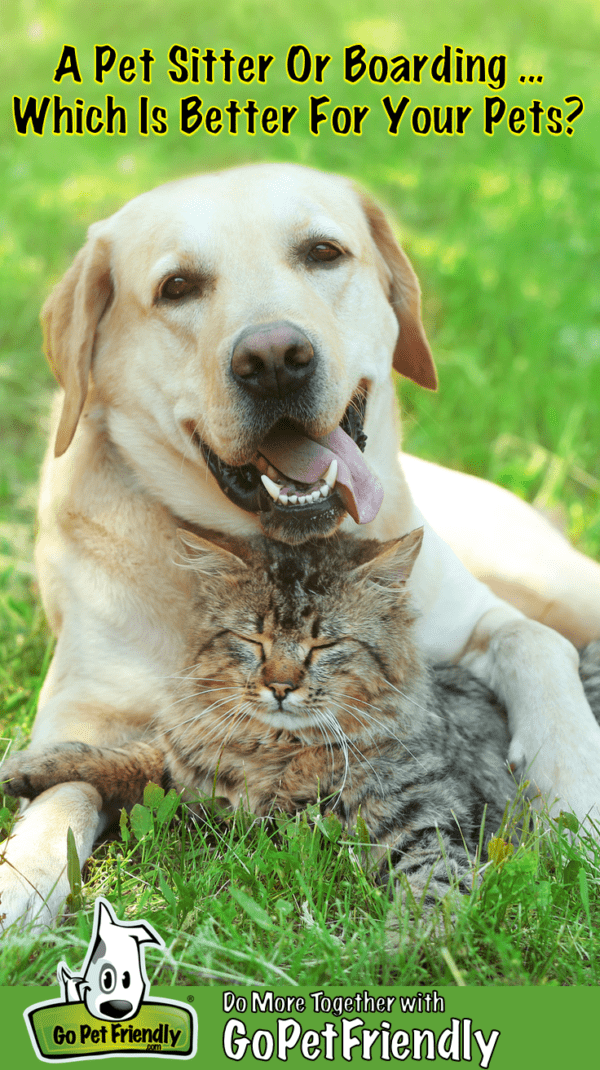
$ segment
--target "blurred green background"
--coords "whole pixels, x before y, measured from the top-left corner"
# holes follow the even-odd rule
[[[87,225],[115,210],[134,194],[173,177],[250,160],[289,160],[345,173],[367,186],[390,210],[423,284],[425,321],[440,371],[440,392],[433,396],[406,383],[401,388],[407,447],[425,457],[492,478],[544,508],[558,508],[573,540],[589,553],[600,554],[600,344],[598,262],[600,126],[598,122],[600,8],[596,0],[559,2],[510,0],[494,9],[473,0],[408,5],[381,0],[313,0],[293,5],[247,0],[218,4],[185,0],[83,4],[78,0],[21,1],[3,5],[1,71],[2,230],[0,396],[0,563],[5,591],[19,583],[18,604],[27,604],[37,469],[43,452],[52,379],[40,352],[39,307],[83,241]],[[344,83],[342,49],[358,41],[372,54],[438,54],[446,43],[477,55],[507,55],[507,83],[500,94],[510,107],[529,107],[534,98],[567,111],[563,98],[575,93],[586,103],[571,136],[540,133],[511,134],[504,121],[490,138],[482,130],[483,97],[497,92],[484,85],[435,85],[426,69],[421,85]],[[54,94],[102,106],[107,92],[128,109],[128,136],[17,135],[12,118],[12,98]],[[296,104],[300,109],[289,134],[183,135],[178,130],[178,99],[196,92],[204,107],[253,98],[260,105]],[[273,53],[267,84],[172,84],[167,77],[169,48],[173,43],[241,54]],[[153,51],[152,85],[122,84],[114,69],[103,86],[94,84],[93,45],[111,43],[121,56]],[[370,105],[362,136],[338,135],[324,122],[317,138],[307,129],[309,95],[328,95],[334,105]],[[462,136],[415,136],[409,124],[413,106],[470,104],[474,109]],[[297,42],[333,57],[321,83],[292,84],[285,72],[287,49]],[[169,111],[169,133],[142,137],[136,131],[137,100],[142,92]],[[84,83],[51,82],[64,43],[76,46]],[[389,136],[380,99],[389,93],[395,104],[404,93],[412,99],[397,136]],[[543,84],[519,84],[520,74],[543,75]]]

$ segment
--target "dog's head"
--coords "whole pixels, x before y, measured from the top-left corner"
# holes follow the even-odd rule
[[[82,1001],[93,1016],[102,1020],[128,1020],[136,1015],[149,989],[149,984],[145,969],[143,944],[150,943],[162,946],[163,941],[149,924],[142,922],[136,923],[119,921],[109,902],[101,898],[96,903],[92,938],[81,976],[73,976],[63,963],[59,969],[59,979],[74,986],[78,999]]]
[[[365,439],[382,415],[373,400],[388,388],[391,367],[429,389],[436,386],[435,369],[421,323],[419,283],[380,209],[348,181],[301,167],[283,164],[245,167],[175,182],[138,197],[106,221],[91,227],[87,244],[49,298],[43,313],[48,358],[66,394],[55,446],[58,456],[69,447],[85,405],[104,419],[110,436],[141,481],[183,519],[222,528],[240,528],[240,510],[259,519],[265,533],[290,542],[331,533],[348,512],[361,524],[374,518],[383,494]]]

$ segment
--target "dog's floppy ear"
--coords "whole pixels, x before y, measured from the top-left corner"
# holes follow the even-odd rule
[[[420,287],[414,271],[407,257],[398,244],[383,211],[372,199],[359,189],[358,194],[367,219],[373,240],[391,275],[391,285],[389,299],[399,323],[400,331],[393,358],[393,367],[402,375],[431,390],[437,389],[438,381],[433,359],[421,320],[420,307]]]
[[[71,443],[86,399],[97,325],[111,296],[110,249],[107,239],[94,235],[92,228],[88,242],[78,254],[70,268],[51,293],[42,310],[42,323],[44,331],[44,349],[53,371],[65,394],[62,412],[55,443],[55,456],[61,456]]]

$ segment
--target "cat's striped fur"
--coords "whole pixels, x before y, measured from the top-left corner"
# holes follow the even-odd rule
[[[369,830],[383,880],[389,879],[388,850],[395,873],[403,873],[417,896],[442,895],[455,880],[464,892],[471,886],[483,812],[487,838],[496,831],[516,788],[506,764],[508,736],[505,714],[487,688],[462,667],[426,668],[412,638],[413,611],[405,585],[423,538],[420,530],[386,545],[344,536],[293,547],[259,537],[245,542],[211,534],[210,541],[186,535],[191,552],[188,563],[198,574],[198,597],[190,613],[189,664],[177,683],[175,701],[154,723],[152,736],[121,748],[103,749],[75,743],[56,746],[42,755],[24,751],[2,770],[10,792],[31,798],[58,781],[85,780],[98,788],[108,809],[140,802],[148,780],[225,798],[263,816],[277,808],[291,813],[318,801],[351,828],[360,814]],[[600,709],[600,646],[586,653],[583,676],[590,701]]]

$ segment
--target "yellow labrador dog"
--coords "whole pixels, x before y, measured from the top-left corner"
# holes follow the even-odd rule
[[[61,386],[52,444],[43,469],[37,561],[45,609],[59,639],[31,739],[36,751],[62,739],[116,745],[146,732],[155,712],[170,701],[169,679],[183,667],[190,572],[180,567],[177,529],[208,527],[244,536],[259,530],[289,543],[332,534],[339,526],[385,540],[424,524],[401,468],[392,367],[427,388],[436,388],[436,373],[420,319],[420,296],[416,277],[380,209],[345,179],[290,165],[252,166],[175,182],[138,197],[106,221],[91,226],[87,243],[44,307],[47,354]],[[412,575],[413,594],[420,611],[420,640],[432,659],[462,659],[500,694],[510,713],[512,763],[526,769],[552,802],[555,796],[583,817],[600,802],[600,733],[578,681],[576,649],[560,633],[524,617],[473,576],[426,521],[424,547]],[[506,496],[516,516],[504,537],[507,562],[496,568],[476,546],[490,547],[504,493],[409,459],[416,495],[444,505],[463,554],[498,583],[521,584],[525,606],[583,640],[600,633],[600,569],[568,548],[532,511]],[[43,924],[55,917],[66,894],[66,833],[71,826],[82,863],[107,820],[94,787],[71,782],[46,791],[24,810],[0,868],[0,909],[6,925],[21,917]],[[538,561],[548,552],[562,565],[559,582]]]

